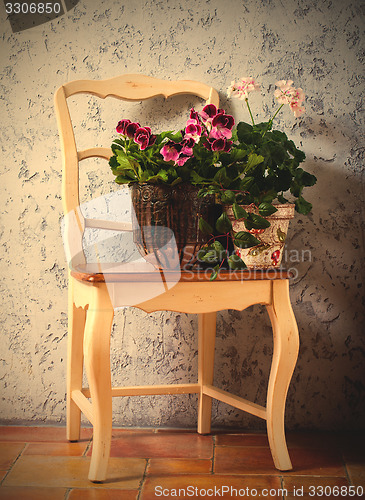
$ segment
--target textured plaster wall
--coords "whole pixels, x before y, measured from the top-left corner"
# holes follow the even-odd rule
[[[1,96],[0,100],[1,132],[1,330],[0,369],[1,391],[0,420],[10,423],[61,423],[65,421],[65,387],[67,307],[67,267],[61,242],[61,157],[52,98],[57,87],[70,80],[84,78],[105,78],[128,72],[173,79],[197,79],[213,85],[221,94],[221,104],[239,120],[248,118],[240,102],[227,100],[225,90],[232,79],[249,74],[262,84],[263,95],[253,97],[253,112],[265,120],[273,108],[274,81],[290,78],[307,93],[306,114],[297,121],[287,109],[277,122],[307,153],[306,169],[319,177],[317,186],[307,191],[307,197],[313,204],[313,213],[307,217],[297,215],[291,226],[286,263],[298,271],[290,290],[301,337],[300,355],[288,396],[286,420],[288,428],[345,429],[364,428],[364,257],[363,125],[362,102],[364,87],[363,57],[364,19],[362,0],[260,0],[185,0],[81,0],[71,12],[46,24],[13,34],[1,3]],[[197,317],[160,311],[148,317],[143,311],[129,309],[118,312],[112,334],[113,380],[119,384],[195,381],[197,374]],[[224,311],[218,315],[215,384],[263,405],[272,351],[272,335],[266,311],[257,306],[243,312]],[[117,400],[114,407],[114,424],[130,426],[196,426],[196,396],[162,397]],[[117,119],[137,115],[142,123],[153,124],[153,113],[163,104],[158,99],[152,107],[102,110],[93,100],[89,111],[82,113],[82,106],[78,106],[77,136],[81,147],[98,143],[109,147]],[[263,422],[220,403],[213,404],[214,426],[263,428]],[[106,164],[98,164],[82,174],[82,183],[91,183],[84,196],[108,194],[115,186]],[[162,129],[171,117],[174,126],[183,126],[186,117],[178,115],[177,104],[187,104],[178,99],[168,105]]]

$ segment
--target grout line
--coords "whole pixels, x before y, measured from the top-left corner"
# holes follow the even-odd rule
[[[211,473],[213,476],[214,472],[215,459],[216,445],[216,435],[212,435],[213,447],[213,452],[211,462]]]
[[[26,442],[16,458],[12,463],[2,480],[1,479],[0,486],[4,485],[3,484],[3,483],[9,474],[12,470],[14,466],[21,457],[23,454],[29,443]]]
[[[147,458],[146,461],[145,469],[141,480],[140,485],[138,490],[139,490],[137,498],[137,500],[140,500],[141,498],[143,488],[145,480],[147,476],[147,469],[150,462],[150,458]]]
[[[66,491],[64,498],[64,500],[68,500],[69,497],[72,490],[72,488],[68,488]]]

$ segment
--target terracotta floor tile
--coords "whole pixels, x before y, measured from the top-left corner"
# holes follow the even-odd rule
[[[278,474],[279,472],[274,466],[271,454],[269,449],[261,447],[233,447],[217,446],[215,453],[215,465],[214,472],[221,474]],[[330,450],[324,452],[321,450],[312,450],[311,449],[293,449],[289,450],[290,456],[294,467],[293,471],[280,472],[281,475],[308,475],[345,476],[345,470],[342,464],[342,459],[340,455]]]
[[[9,471],[4,470],[6,471],[0,471],[0,482],[2,481],[8,472]]]
[[[248,488],[250,492],[256,489],[256,496],[254,492],[252,496],[257,498],[260,496],[262,489],[280,489],[280,481],[279,477],[269,476],[247,476],[243,477],[227,475],[218,476],[212,475],[199,475],[193,476],[175,475],[177,476],[157,477],[147,477],[143,486],[142,491],[141,500],[155,500],[159,496],[162,498],[184,498],[184,494],[182,490],[179,497],[179,489],[185,490],[185,497],[189,497],[188,493],[191,493],[190,498],[198,499],[203,498],[232,498],[238,499],[244,495],[239,496],[239,490]],[[251,498],[245,491],[245,498]],[[213,489],[217,488],[221,496]],[[223,487],[227,488],[228,490],[222,490]],[[231,491],[232,488],[238,491]],[[214,490],[213,491],[206,491],[210,489]]]
[[[26,443],[0,443],[0,470],[4,470],[10,468],[12,464],[19,455],[24,448]]]
[[[353,463],[346,463],[346,466],[351,483],[353,485],[356,487],[361,485],[364,489],[364,495],[365,493],[365,465]]]
[[[202,436],[196,433],[146,433],[142,432],[137,434],[121,434],[112,440],[111,451],[111,457],[118,457],[155,458],[191,458],[208,459],[212,458],[213,450],[213,440],[211,436]],[[91,449],[87,454],[91,456]]]
[[[66,427],[29,427],[7,426],[2,426],[0,429],[0,442],[5,442],[9,441],[22,442],[68,442],[66,438]],[[83,428],[81,432],[81,439],[84,441],[88,441],[92,436],[92,428]]]
[[[269,447],[268,439],[266,434],[243,434],[216,434],[215,441],[216,445],[229,446],[264,446]]]
[[[67,500],[136,500],[139,494],[139,490],[129,490],[111,489],[107,490],[90,488],[91,489],[77,489],[71,490]]]
[[[302,489],[304,493],[314,492],[312,488],[311,490],[310,487],[321,487],[325,488],[326,486],[331,488],[335,487],[348,486],[349,484],[347,478],[343,477],[328,477],[324,476],[320,477],[316,476],[285,476],[283,479],[283,488],[287,490],[289,494],[295,491],[300,493]],[[296,496],[299,497],[298,493]]]
[[[6,487],[2,486],[4,487],[0,487],[0,496],[1,500],[64,500],[67,489],[65,488],[48,488],[26,487]]]
[[[90,459],[83,457],[62,457],[34,456],[28,455],[20,458],[13,467],[3,482],[3,486],[17,486],[52,487],[87,488],[91,486],[95,488],[106,488],[135,489],[139,488],[145,469],[146,461],[141,459],[127,459],[113,458],[109,460],[107,479],[104,483],[92,483],[87,479],[90,462]]]
[[[28,444],[24,452],[24,455],[37,455],[60,456],[82,456],[88,446],[88,442],[83,442],[61,443],[32,443]]]
[[[151,476],[171,475],[180,474],[205,474],[211,473],[212,465],[211,460],[201,459],[160,459],[151,459],[147,468],[147,474]]]

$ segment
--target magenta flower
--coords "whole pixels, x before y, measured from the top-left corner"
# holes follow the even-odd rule
[[[130,123],[126,125],[124,134],[128,137],[132,139],[133,139],[137,130],[140,126],[140,124],[139,123],[131,122]]]
[[[180,150],[180,155],[184,155],[191,156],[193,155],[193,147],[195,143],[194,139],[192,138],[184,138],[184,140],[178,144],[182,146],[181,152]]]
[[[210,123],[212,122],[213,118],[217,115],[218,111],[216,106],[213,104],[209,104],[205,106],[199,114],[204,121]]]
[[[220,139],[215,139],[206,141],[203,145],[209,150],[214,151],[223,151],[228,152],[230,151],[233,144],[233,141],[228,141],[224,138],[218,138]]]
[[[224,111],[214,116],[212,123],[212,128],[209,134],[209,139],[218,139],[223,138],[230,139],[232,136],[232,129],[235,122],[233,116],[224,114]]]
[[[165,145],[161,148],[160,152],[166,162],[171,161],[177,162],[181,150],[181,146],[172,141],[169,141],[165,143]]]
[[[231,141],[227,141],[226,139],[222,138],[214,140],[211,144],[211,147],[212,151],[222,151],[229,152],[231,149],[233,142]]]
[[[156,135],[151,135],[151,129],[148,127],[139,127],[136,131],[134,136],[134,140],[136,143],[140,145],[140,149],[143,150],[154,143],[156,139]]]
[[[192,139],[195,143],[199,141],[202,134],[202,126],[198,123],[188,123],[192,121],[193,120],[188,120],[187,127],[186,125],[184,139]]]
[[[190,157],[191,156],[180,155],[178,159],[176,160],[175,165],[182,166],[183,166]]]
[[[119,121],[116,128],[116,131],[121,134],[126,135],[125,130],[127,125],[131,123],[131,121],[127,119],[122,119],[124,120]]]
[[[190,123],[200,123],[199,114],[193,109],[195,108],[191,108],[189,120],[188,120],[187,124]]]

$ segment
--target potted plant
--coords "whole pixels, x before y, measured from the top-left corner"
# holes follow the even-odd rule
[[[199,192],[209,182],[220,186],[225,176],[225,167],[219,168],[219,158],[221,154],[230,155],[233,143],[229,139],[232,135],[234,118],[212,105],[206,105],[199,114],[192,108],[184,130],[175,133],[170,131],[163,132],[157,135],[151,133],[151,129],[125,119],[119,122],[116,129],[120,136],[112,144],[113,155],[110,159],[109,163],[117,183],[129,185],[135,214],[134,225],[134,239],[142,255],[155,254],[157,249],[164,247],[169,238],[169,231],[160,228],[170,229],[174,232],[181,267],[193,266],[197,261],[198,250],[211,238],[206,233],[206,226],[214,223],[216,207],[214,194],[206,193],[202,196],[198,196]],[[230,174],[234,179],[239,177],[241,168],[237,166],[231,168]],[[168,262],[161,262],[158,257],[158,264],[168,268]]]
[[[274,95],[280,105],[268,122],[255,123],[249,103],[249,93],[261,89],[253,78],[243,78],[238,82],[232,81],[227,94],[245,101],[252,123],[240,122],[234,130],[232,137],[234,146],[229,157],[222,155],[220,159],[227,172],[231,169],[231,160],[239,156],[241,172],[239,178],[229,183],[210,183],[201,190],[202,195],[215,193],[220,199],[225,210],[216,224],[219,233],[230,233],[233,239],[235,256],[231,256],[228,264],[235,269],[244,267],[265,269],[278,267],[281,262],[282,254],[290,219],[294,217],[294,210],[302,214],[308,214],[313,206],[302,197],[303,187],[315,185],[316,180],[315,176],[303,170],[300,165],[305,159],[305,155],[283,131],[273,130],[273,120],[287,103],[297,118],[304,112],[303,102],[305,97],[301,88],[295,88],[292,81],[277,81]],[[224,248],[214,237],[201,251],[199,257],[214,264],[214,276],[226,257],[228,245]]]

